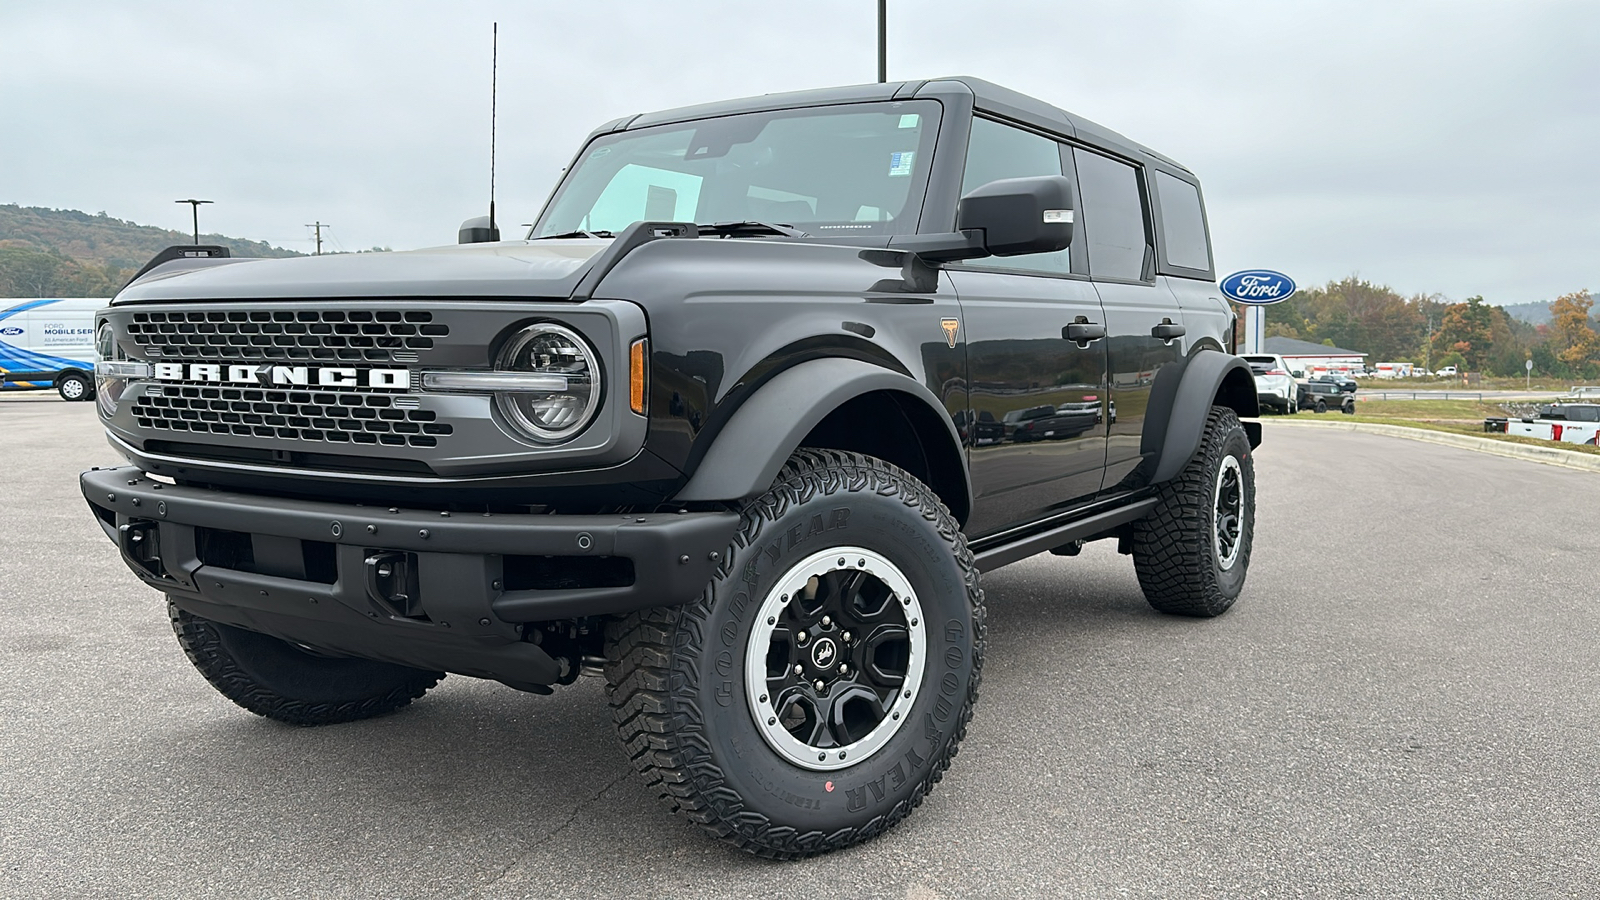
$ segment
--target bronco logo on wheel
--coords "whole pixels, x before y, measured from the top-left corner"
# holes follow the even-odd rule
[[[812,653],[812,662],[818,668],[824,669],[831,666],[837,655],[837,648],[833,641],[827,638],[822,638],[814,645]]]

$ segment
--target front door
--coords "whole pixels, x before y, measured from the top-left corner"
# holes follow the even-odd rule
[[[977,538],[1031,521],[1093,496],[1099,490],[1105,461],[1105,340],[1068,341],[1065,328],[1075,323],[1099,327],[1105,322],[1098,297],[1085,275],[1083,250],[1075,247],[1053,253],[977,260],[945,267],[961,301],[966,337],[970,418],[975,424],[968,442],[975,505],[966,530]],[[1002,178],[1071,174],[1069,150],[1051,137],[980,117],[973,121],[961,194]]]
[[[1095,493],[1100,488],[1106,445],[1104,410],[1105,340],[1093,341],[1082,347],[1063,336],[1064,327],[1080,318],[1095,325],[1104,321],[1094,289],[1088,282],[1020,274],[949,269],[960,300],[967,334],[968,400],[975,421],[999,425],[973,429],[969,452],[975,505],[966,531],[977,538],[1019,523],[1028,522]]]

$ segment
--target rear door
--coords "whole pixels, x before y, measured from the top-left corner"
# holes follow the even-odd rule
[[[975,538],[1037,519],[1097,493],[1105,457],[1104,399],[1105,340],[1067,341],[1063,329],[1071,323],[1104,324],[1099,299],[1086,277],[1082,250],[1074,247],[1054,253],[977,260],[945,267],[960,297],[967,336],[969,403],[978,421],[986,415],[1002,425],[994,442],[969,442],[975,505],[967,530]],[[973,123],[962,193],[1002,178],[1070,174],[1070,157],[1056,138],[979,117]],[[1042,406],[1054,409],[1058,414],[1045,416]]]
[[[1079,220],[1089,268],[1109,328],[1108,363],[1111,410],[1103,487],[1113,489],[1136,484],[1148,403],[1154,381],[1161,368],[1181,361],[1187,345],[1185,336],[1163,337],[1161,327],[1183,326],[1185,322],[1171,291],[1157,280],[1152,220],[1145,170],[1135,162],[1078,146],[1074,151],[1080,195]]]

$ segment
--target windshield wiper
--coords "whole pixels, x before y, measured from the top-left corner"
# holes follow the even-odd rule
[[[696,227],[700,232],[718,234],[724,236],[737,236],[766,233],[799,238],[810,237],[808,233],[788,225],[750,220],[744,221],[722,222],[710,225],[697,225]]]
[[[593,231],[583,230],[576,230],[558,234],[541,236],[532,240],[585,238],[602,239],[615,238],[615,233],[605,230]]]

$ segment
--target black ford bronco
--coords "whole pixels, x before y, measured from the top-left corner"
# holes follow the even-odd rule
[[[1240,595],[1252,549],[1257,396],[1249,367],[1232,354],[1232,314],[1217,292],[1198,181],[1181,165],[1088,121],[976,78],[950,78],[761,97],[617,119],[590,135],[525,240],[500,241],[489,221],[468,221],[459,246],[395,253],[245,261],[190,247],[146,269],[97,317],[99,409],[110,441],[131,466],[83,473],[82,494],[136,576],[165,595],[179,644],[219,692],[253,713],[301,726],[346,722],[400,709],[452,672],[539,693],[601,670],[628,757],[670,806],[718,837],[758,855],[792,858],[848,846],[894,826],[941,780],[970,722],[986,646],[982,573],[1047,550],[1070,555],[1086,541],[1114,538],[1157,611],[1216,617]],[[1085,425],[1029,443],[977,438],[980,426],[1041,405],[1076,411]]]

